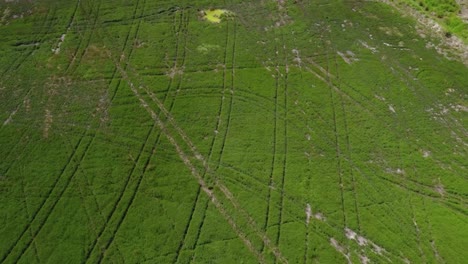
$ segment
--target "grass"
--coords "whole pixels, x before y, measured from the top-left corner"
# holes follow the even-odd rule
[[[455,35],[459,37],[466,43],[468,42],[468,26],[467,22],[462,19],[460,15],[461,9],[460,5],[454,0],[401,0],[400,2],[406,3],[412,7],[436,19],[442,25],[446,32],[446,36],[449,37],[452,35]]]
[[[425,44],[432,39],[421,39],[414,22],[386,5],[373,2],[324,1],[283,1],[276,2],[228,1],[220,7],[237,15],[213,24],[199,18],[199,10],[209,10],[212,1],[128,1],[117,6],[113,1],[82,1],[78,3],[65,1],[2,3],[0,9],[24,16],[2,22],[0,37],[0,109],[0,262],[5,263],[121,263],[277,263],[347,263],[347,257],[355,264],[365,257],[379,263],[460,263],[468,257],[466,251],[468,232],[466,225],[466,86],[468,69],[462,63],[447,59]],[[355,240],[346,236],[346,227],[356,232]],[[310,206],[312,214],[307,225],[306,207]],[[61,51],[53,53],[59,42]]]

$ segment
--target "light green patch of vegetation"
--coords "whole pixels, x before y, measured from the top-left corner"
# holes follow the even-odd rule
[[[215,23],[219,23],[221,22],[223,17],[225,17],[232,16],[233,14],[231,11],[223,9],[209,9],[207,10],[203,10],[203,18],[210,22]]]
[[[202,52],[200,53],[205,53],[205,54],[209,52],[214,50],[222,48],[218,45],[204,44],[201,45],[197,47],[197,51]]]

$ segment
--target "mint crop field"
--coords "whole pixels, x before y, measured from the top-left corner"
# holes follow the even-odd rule
[[[412,18],[381,2],[337,0],[178,1],[158,0],[100,0],[54,1],[0,0],[0,263],[449,263],[466,263],[468,256],[468,66],[439,38]]]

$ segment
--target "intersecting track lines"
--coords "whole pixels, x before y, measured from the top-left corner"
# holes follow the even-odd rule
[[[208,210],[209,200],[202,198],[201,193],[202,187],[199,185],[197,189],[196,197],[192,206],[189,219],[185,227],[183,237],[176,251],[176,254],[173,263],[178,263],[180,258],[180,254],[182,249],[187,248],[191,250],[191,254],[187,257],[192,260],[195,256],[196,250],[200,236],[202,230],[205,222],[207,208]],[[223,86],[221,98],[217,116],[217,119],[215,127],[214,134],[211,141],[207,160],[209,164],[210,163],[213,153],[214,146],[216,141],[218,132],[220,128],[221,123],[221,119],[225,98],[226,91],[227,87],[226,82],[227,60],[227,54],[229,39],[229,20],[226,25],[225,47],[223,65],[224,65],[222,74],[223,76]],[[186,242],[189,231],[190,226],[192,226],[193,217],[196,209],[200,207],[201,205],[202,215],[200,223],[197,225],[195,238],[193,244],[189,246],[186,246]],[[202,178],[206,180],[207,169],[203,169]],[[218,163],[215,169],[215,172],[219,164]]]
[[[353,161],[348,153],[341,153],[344,162],[345,161],[350,165],[352,169],[354,169],[359,172],[360,175],[364,176],[371,189],[368,190],[373,190],[377,193],[385,192],[373,182],[372,178],[368,173],[364,171]],[[316,71],[318,70],[323,73],[327,71],[313,61],[311,59],[310,61],[317,70],[314,70],[306,66],[305,68],[320,80],[326,84],[335,91],[339,93],[343,92],[333,83],[333,80],[330,74],[325,75],[331,77],[323,77]],[[382,204],[387,208],[388,208],[387,212],[389,216],[390,215],[396,216],[397,220],[406,219],[406,218],[394,210],[386,203]],[[329,138],[325,137],[324,139],[328,139],[329,142],[335,144],[336,140],[333,140]],[[345,93],[343,93],[344,96],[354,102],[354,100]],[[369,110],[357,102],[356,101],[356,105],[363,107],[365,110],[370,111]],[[382,172],[373,171],[377,176]],[[372,192],[367,192],[363,194],[369,196]],[[404,232],[403,229],[399,231]],[[391,232],[395,232],[392,229]],[[376,197],[370,198],[372,199]],[[315,133],[317,132],[313,131]],[[410,247],[410,245],[407,246]]]
[[[282,255],[277,247],[273,245],[267,236],[258,226],[253,218],[239,204],[227,187],[222,184],[220,180],[213,171],[209,167],[207,162],[203,155],[199,152],[193,143],[181,128],[177,124],[171,115],[158,98],[157,98],[143,85],[138,87],[145,91],[160,110],[160,114],[165,115],[169,123],[175,131],[189,148],[192,154],[191,158],[202,163],[203,166],[214,181],[215,191],[220,191],[229,202],[235,211],[240,214],[239,219],[244,221],[249,227],[253,229],[253,233],[259,237],[270,249],[278,260],[283,263],[288,262]],[[128,75],[120,66],[119,69],[121,71],[123,78],[129,82],[130,87],[142,105],[150,114],[155,120],[159,120],[158,116],[151,108],[148,104],[142,97],[133,83],[129,80]],[[184,161],[191,170],[193,175],[198,181],[202,185],[206,186],[206,184],[197,171],[191,168],[192,164],[190,160]],[[180,147],[177,143],[172,136],[165,132],[166,136],[170,139],[171,142],[178,150]],[[158,125],[166,132],[166,127],[163,122],[157,121]],[[215,204],[218,210],[223,214],[222,210],[226,212],[226,208],[221,208]],[[214,192],[208,189],[210,198]],[[178,152],[183,159],[186,156],[181,154]],[[240,236],[241,240],[246,241]]]
[[[146,159],[143,171],[137,181],[137,185],[134,190],[130,199],[130,200],[124,210],[125,211],[120,220],[117,226],[111,239],[105,247],[104,252],[108,249],[113,242],[115,235],[118,231],[121,225],[125,219],[129,209],[132,205],[141,184],[144,175],[147,169],[151,159],[152,155],[151,155]],[[183,44],[184,48],[182,50],[183,55],[181,56],[182,58],[181,67],[184,67],[186,58],[186,52],[187,34],[189,19],[189,12],[182,17],[181,23],[178,32],[184,34],[176,34],[184,36]],[[157,137],[150,153],[152,154],[156,151],[156,147],[159,145],[161,137],[161,133],[158,133]],[[179,92],[182,81],[182,77],[180,77],[176,85],[176,91]],[[171,99],[172,100],[169,112],[171,112],[174,106],[177,94]],[[169,82],[169,87],[166,93],[166,96],[170,91],[171,87],[173,83],[173,78],[171,78]],[[177,67],[177,59],[179,55],[177,51],[176,58],[174,63],[174,67]],[[165,100],[169,97],[165,96]],[[153,123],[153,127],[157,123]],[[184,234],[185,234],[187,229],[186,228]],[[179,37],[177,42],[179,42]]]
[[[88,48],[97,26],[100,13],[101,5],[101,0],[97,1],[97,7],[93,6],[91,11],[86,20],[89,21],[93,11],[95,9],[94,19],[92,19],[92,22],[88,22],[87,26],[92,23],[91,30],[85,30],[83,34],[79,38],[78,44],[75,49],[73,53],[72,58],[67,65],[65,69],[65,72],[73,73],[80,65],[81,60],[86,52]],[[78,53],[85,38],[86,38],[86,42],[78,56]],[[65,35],[70,30],[71,24],[66,28]],[[86,33],[89,35],[86,37]]]
[[[56,205],[63,194],[66,188],[60,189],[59,183],[64,176],[65,172],[70,167],[73,160],[77,154],[77,150],[80,146],[86,132],[84,130],[82,135],[75,146],[73,151],[69,157],[66,163],[62,168],[59,175],[55,180],[53,184],[49,190],[46,194],[46,198],[42,201],[38,208],[33,214],[31,219],[27,225],[23,229],[20,235],[9,248],[4,256],[0,260],[0,262],[8,261],[9,257],[13,259],[13,263],[19,261],[22,256],[26,251],[34,240]],[[28,240],[24,244],[26,245],[20,245],[20,241],[25,237],[26,232],[31,228],[32,224],[37,221],[39,221],[39,227],[30,238],[24,238]],[[44,210],[47,210],[42,220],[38,219],[38,214]],[[14,253],[14,249],[18,247],[22,247],[16,255],[17,256],[12,256]],[[70,181],[72,177],[68,177],[68,179],[65,179],[65,188]],[[58,192],[57,198],[53,200],[52,192]],[[45,206],[48,201],[53,204],[46,208]]]
[[[263,230],[266,232],[271,221],[270,215],[275,213],[276,222],[274,224],[276,227],[274,244],[279,248],[280,242],[282,224],[285,192],[284,188],[285,182],[287,159],[287,114],[287,85],[289,69],[286,47],[283,34],[280,35],[281,40],[278,44],[279,39],[276,38],[275,47],[275,56],[276,60],[275,71],[275,92],[274,96],[275,104],[273,115],[274,119],[273,130],[273,152],[268,185],[267,205]],[[272,209],[272,204],[278,204],[278,211],[274,212]],[[276,195],[272,195],[277,192],[279,201],[275,202],[272,201]],[[279,191],[276,191],[276,185],[278,185]],[[262,251],[265,245],[263,243]],[[283,111],[279,111],[281,107]]]
[[[15,68],[16,71],[20,66],[20,65],[26,61],[27,57],[31,55],[35,50],[40,49],[36,44],[24,57],[18,56],[15,60],[2,74],[1,78],[10,70],[14,68],[13,66],[17,60],[22,60],[19,65],[18,64]],[[30,85],[29,89],[28,89],[23,97],[23,100],[20,101],[10,115],[7,120],[11,119],[20,109],[20,108],[33,91],[36,85]],[[29,130],[30,130],[36,122],[35,119],[24,131],[17,142],[10,150],[6,156],[8,158],[19,145],[28,135]],[[51,24],[46,27],[46,31],[42,34],[41,31],[37,31],[34,35],[36,39],[34,42],[38,42],[40,45],[44,40],[46,36],[50,33],[53,24]],[[52,23],[53,19],[57,10],[55,7],[51,13],[49,8],[40,27],[41,29],[44,28],[47,22]],[[74,10],[71,15],[69,25],[74,19],[76,14],[76,10],[80,1],[78,0]],[[9,122],[3,121],[0,127],[0,130]],[[10,164],[10,165],[4,173],[4,174],[8,173],[9,169],[13,166],[14,162]],[[32,140],[27,140],[26,144],[23,149],[24,151],[31,141]],[[48,18],[50,13],[53,18]],[[41,33],[43,36],[39,38]]]
[[[233,106],[234,97],[234,93],[235,59],[236,41],[237,31],[237,21],[234,20],[233,25],[233,39],[232,43],[231,64],[230,68],[231,70],[231,79],[229,92],[230,92],[227,116],[226,121],[226,125],[224,131],[223,137],[221,139],[221,146],[219,151],[218,156],[214,170],[216,172],[219,168],[221,163],[225,145],[229,131]],[[213,153],[213,146],[217,140],[217,136],[221,128],[222,118],[223,111],[225,106],[224,102],[226,97],[227,87],[227,69],[228,51],[227,53],[229,34],[229,27],[230,23],[227,20],[226,32],[227,30],[226,37],[224,62],[223,77],[223,88],[220,106],[218,113],[216,128],[214,136],[211,143],[210,152],[208,162],[211,158]],[[198,228],[195,240],[193,249],[196,254],[195,248],[196,250],[201,233],[203,229],[206,217],[206,213],[208,208],[208,200],[203,208],[202,220]],[[206,168],[204,174],[206,175],[208,168]]]
[[[45,198],[22,233],[8,253],[5,258],[12,252],[24,235],[27,229],[31,229],[33,222],[39,221],[38,227],[33,233],[30,239],[26,242],[24,247],[20,250],[20,254],[15,258],[14,262],[18,262],[26,252],[30,246],[35,240],[38,234],[39,234],[57,205],[61,199],[80,168],[81,163],[82,163],[95,139],[97,131],[92,131],[92,128],[88,127],[83,132],[77,144],[74,148],[71,155],[66,164],[62,169],[60,174],[50,189]],[[43,210],[47,210],[42,220],[38,219],[38,214]],[[83,143],[84,138],[88,138],[87,142]],[[70,176],[66,176],[68,171],[71,171]],[[83,149],[81,155],[76,153],[80,153],[79,149]],[[103,122],[100,121],[98,131],[102,123]],[[52,204],[47,207],[47,202]],[[56,195],[51,195],[54,193],[59,193]],[[84,148],[79,146],[84,145]],[[55,196],[55,199],[51,198]]]
[[[124,71],[122,74],[129,83],[131,89],[140,102],[143,107],[148,111],[160,129],[166,136],[169,141],[175,148],[177,153],[187,167],[195,178],[202,189],[208,196],[210,200],[222,215],[226,219],[233,230],[244,243],[247,247],[254,255],[260,263],[264,263],[264,259],[260,252],[257,251],[250,240],[248,239],[246,234],[240,229],[238,225],[234,219],[229,213],[224,206],[218,199],[215,195],[213,191],[208,188],[208,186],[195,166],[187,155],[169,132],[165,124],[161,122],[161,120],[158,116],[149,106],[146,102],[138,92],[133,83],[131,83]]]
[[[342,94],[338,93],[341,109],[343,117],[343,127],[344,133],[345,149],[350,160],[352,154],[349,136],[347,113],[345,105],[345,101]],[[354,202],[353,200],[357,227],[357,231],[361,233],[361,227],[359,213],[359,209],[356,190],[356,179],[352,168],[349,173],[351,177],[351,188]],[[336,78],[338,83],[337,86],[339,90],[340,88],[341,81],[340,74],[337,58],[338,58],[338,53],[337,49],[333,43],[335,43],[333,40],[332,34],[330,34],[329,37],[332,43],[333,51],[334,63]],[[349,227],[349,223],[346,222],[347,219],[345,217],[345,226]],[[344,188],[341,178],[340,183],[342,188]],[[344,203],[344,197],[342,202]]]
[[[154,146],[151,147],[152,150],[144,163],[144,167],[142,172],[134,176],[136,169],[141,162],[142,154],[144,151],[155,128],[155,123],[152,123],[151,127],[146,135],[144,143],[141,146],[134,163],[128,175],[127,176],[121,191],[110,212],[100,230],[88,249],[87,249],[83,263],[87,262],[100,263],[103,259],[105,253],[114,240],[115,235],[125,218],[129,208],[133,201],[139,188],[141,181],[149,163],[149,160],[154,150]],[[128,189],[130,181],[132,177],[138,177],[136,186],[128,199],[124,199]],[[122,49],[120,54],[123,55],[128,44],[129,37],[134,27],[134,19],[133,19]],[[137,23],[133,39],[137,38],[141,22],[141,18]],[[111,103],[115,97],[122,80],[120,78],[111,99]],[[132,18],[135,18],[140,5],[140,0],[136,3]],[[130,60],[134,48],[132,44],[126,60]],[[115,68],[113,73],[113,77],[110,82],[110,85],[119,67],[117,62],[115,62]],[[119,216],[116,215],[117,209],[123,206],[123,213]],[[140,13],[143,14],[145,9],[146,0],[143,0],[143,4]],[[97,251],[96,247],[104,242],[104,246],[99,247],[100,251],[93,255],[93,252]],[[129,63],[125,62],[124,69],[128,67]],[[112,227],[112,223],[116,221],[115,227]],[[104,237],[109,234],[108,238]],[[126,205],[120,205],[126,203]]]
[[[34,40],[32,41],[33,45],[28,49],[26,53],[21,56],[17,56],[9,66],[4,70],[0,76],[1,79],[4,79],[4,76],[9,72],[13,70],[18,70],[23,64],[34,52],[40,48],[40,46],[44,41],[47,36],[51,31],[55,15],[56,15],[57,9],[56,7],[53,7],[52,12],[48,9],[43,21],[41,25],[39,26],[40,30],[34,32]],[[75,16],[73,12],[72,17]],[[49,13],[51,17],[49,19]],[[43,28],[46,31],[42,31]]]
[[[35,50],[39,49],[39,46],[50,32],[52,27],[52,22],[57,10],[55,7],[52,12],[48,9],[40,28],[46,28],[44,33],[40,30],[35,32],[34,37],[35,38],[34,43],[38,43],[37,45],[33,45],[32,47],[28,49],[26,54],[21,56],[16,56],[12,63],[6,68],[0,76],[0,80],[1,79],[5,81],[15,76],[16,75],[12,75],[5,77],[5,76],[9,71],[13,71],[18,70],[21,65],[27,60],[30,55],[32,55]],[[0,125],[0,130],[8,123],[19,110],[24,101],[24,99],[19,102],[6,120],[2,122],[1,127]],[[31,93],[35,85],[30,85],[25,94],[22,98],[27,98]],[[49,18],[49,14],[51,14],[52,18]],[[18,60],[19,62],[15,67],[15,65]],[[47,22],[49,25],[45,26]]]

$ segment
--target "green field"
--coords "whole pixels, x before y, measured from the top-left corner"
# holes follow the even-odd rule
[[[398,0],[396,2],[405,4],[411,7],[425,15],[435,19],[441,24],[445,31],[446,37],[451,37],[453,34],[459,37],[466,43],[468,43],[468,20],[466,16],[468,13],[468,3],[464,0]]]
[[[468,66],[438,53],[428,42],[437,43],[441,40],[421,37],[415,21],[381,2],[330,0],[251,1],[87,0],[71,1],[0,1],[0,74],[0,263],[449,263],[465,263],[468,258]],[[217,24],[203,18],[204,11],[216,8],[229,11]]]

